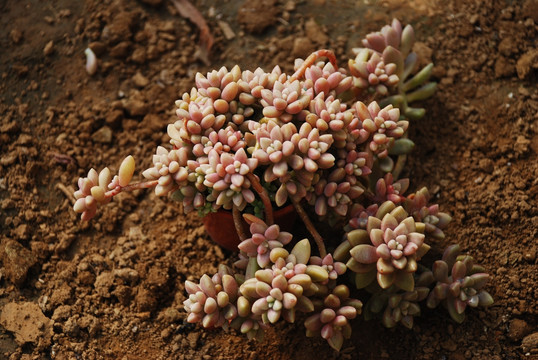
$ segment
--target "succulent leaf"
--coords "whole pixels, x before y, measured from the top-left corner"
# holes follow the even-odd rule
[[[357,289],[361,289],[367,287],[376,277],[376,272],[374,271],[369,271],[371,272],[363,273],[357,273],[355,276],[355,284]]]
[[[294,246],[294,247],[291,252],[291,254],[295,256],[297,260],[297,263],[303,264],[307,264],[310,258],[311,250],[310,241],[309,243],[308,239],[304,239],[300,241]]]
[[[371,264],[376,262],[379,257],[376,252],[376,248],[373,246],[364,244],[360,244],[352,248],[350,251],[351,256],[358,262],[364,264]]]
[[[413,141],[409,139],[405,138],[400,138],[402,139],[397,139],[394,143],[394,145],[390,148],[389,153],[391,155],[402,155],[409,154],[413,149],[415,145]]]

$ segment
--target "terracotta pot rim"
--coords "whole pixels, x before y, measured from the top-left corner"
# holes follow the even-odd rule
[[[238,252],[237,246],[240,242],[240,241],[235,230],[232,211],[224,209],[220,209],[215,212],[209,213],[202,218],[206,232],[214,242],[228,250]],[[294,204],[290,204],[280,208],[273,212],[275,223],[282,227],[290,229],[290,227],[296,219]],[[245,229],[248,229],[248,225],[244,219],[241,219],[246,227]]]
[[[273,211],[274,216],[279,215],[283,215],[295,211],[294,205],[292,204],[288,204]],[[228,216],[232,218],[233,218],[233,215],[231,210],[221,208],[214,212],[211,212],[205,215],[204,218],[209,216],[220,215]]]

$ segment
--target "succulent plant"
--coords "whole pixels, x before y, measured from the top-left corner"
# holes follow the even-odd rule
[[[355,60],[350,60],[348,65],[353,76],[354,91],[359,94],[366,90],[376,96],[384,96],[381,101],[382,107],[391,104],[400,108],[405,116],[411,119],[421,118],[425,113],[424,109],[410,107],[410,103],[427,98],[436,90],[436,83],[428,81],[433,69],[433,64],[429,64],[407,80],[415,70],[418,58],[417,54],[412,51],[415,40],[414,30],[411,25],[403,27],[399,21],[394,19],[391,25],[384,26],[381,31],[368,34],[362,41],[363,48],[353,48],[356,55]]]
[[[400,179],[396,181],[393,181],[393,176],[391,173],[387,173],[384,177],[379,179],[376,183],[375,189],[376,193],[374,200],[379,203],[386,201],[390,201],[396,204],[400,204],[405,198],[403,194],[409,186],[409,179]],[[418,219],[415,220],[419,221]]]
[[[273,249],[282,248],[292,240],[292,234],[280,231],[279,225],[275,224],[269,226],[263,221],[258,219],[258,221],[250,223],[250,227],[251,237],[244,240],[238,246],[239,250],[243,251],[247,256],[256,257],[257,261],[259,267],[264,268],[270,263],[270,256]]]
[[[332,292],[316,303],[316,313],[310,316],[305,320],[306,334],[309,337],[320,336],[326,340],[332,348],[339,351],[342,346],[344,339],[349,339],[352,331],[349,321],[355,318],[361,313],[362,307],[362,302],[357,299],[350,298],[350,291],[346,285],[340,285],[334,288]]]
[[[189,314],[186,320],[190,323],[200,322],[204,328],[219,327],[227,327],[228,323],[239,315],[235,302],[238,297],[238,292],[239,286],[231,271],[228,267],[221,265],[217,274],[210,278],[209,276],[204,274],[201,278],[199,284],[187,280],[185,283],[185,289],[189,295],[187,299],[183,302],[184,308]]]
[[[399,323],[409,329],[413,328],[414,318],[421,314],[420,302],[426,299],[430,291],[429,287],[434,280],[431,271],[425,271],[418,275],[415,272],[415,286],[413,290],[409,291],[403,291],[394,286],[382,291],[375,291],[365,306],[364,316],[366,320],[370,320],[376,317],[380,317],[383,325],[389,328],[395,327]]]
[[[441,260],[435,262],[432,269],[434,278],[437,282],[430,294],[427,301],[427,306],[434,309],[440,302],[446,307],[450,315],[455,322],[462,323],[465,317],[464,312],[467,307],[488,306],[493,303],[493,299],[489,293],[483,289],[489,279],[489,275],[483,272],[483,268],[475,264],[473,257],[466,255],[459,255],[460,248],[458,244],[447,247]]]
[[[370,205],[366,209],[363,205],[355,203],[349,211],[350,219],[348,223],[345,228],[346,231],[349,232],[355,229],[366,229],[368,218],[375,215],[378,211],[379,205],[375,203]]]
[[[360,229],[354,230],[347,234],[347,242],[343,243],[335,252],[338,260],[347,258],[347,267],[356,273],[355,280],[357,288],[363,288],[369,285],[375,278],[381,288],[386,289],[393,284],[399,288],[408,291],[412,291],[414,287],[414,273],[417,269],[417,262],[430,248],[424,241],[423,226],[416,224],[413,218],[408,216],[407,212],[400,206],[396,207],[393,202],[387,201],[380,206],[376,216],[370,216],[367,221],[367,230]]]
[[[84,178],[79,178],[78,183],[79,190],[77,190],[74,194],[76,201],[74,207],[75,212],[82,213],[82,219],[85,220],[92,218],[96,213],[98,204],[104,204],[110,201],[111,198],[107,198],[105,194],[108,189],[108,186],[112,178],[109,169],[105,168],[98,174],[96,170],[92,168],[88,173],[88,176]]]
[[[86,221],[95,216],[98,208],[123,191],[153,187],[157,196],[168,196],[181,202],[184,212],[198,211],[201,216],[223,210],[230,210],[239,240],[236,273],[223,264],[213,276],[203,274],[198,282],[186,281],[187,298],[183,303],[189,323],[200,323],[204,328],[232,327],[252,339],[262,340],[266,328],[280,321],[295,322],[297,311],[307,313],[305,323],[307,336],[322,336],[337,352],[351,333],[351,321],[363,312],[361,299],[365,301],[364,319],[379,316],[385,326],[392,327],[399,323],[410,329],[420,312],[419,302],[427,298],[429,308],[443,303],[456,321],[461,322],[466,306],[490,305],[492,298],[483,288],[488,278],[468,257],[457,257],[458,248],[450,247],[431,272],[422,270],[418,263],[430,247],[425,241],[429,237],[440,239],[451,217],[429,202],[430,196],[426,188],[406,196],[410,180],[398,178],[415,143],[408,138],[409,121],[424,116],[424,109],[410,107],[411,102],[428,98],[435,89],[435,83],[428,82],[433,64],[416,72],[417,55],[412,53],[415,32],[395,19],[392,24],[366,36],[346,70],[337,66],[335,54],[329,50],[318,50],[306,58],[295,60],[295,72],[289,76],[277,65],[269,73],[258,67],[253,71],[225,67],[195,76],[195,86],[176,101],[176,119],[166,128],[171,143],[156,148],[152,166],[142,172],[146,182],[130,183],[136,166],[132,155],[124,159],[115,177],[107,167],[99,173],[92,168],[87,176],[79,179],[74,210]],[[291,203],[317,247],[312,251],[310,240],[296,241],[274,221],[273,210]],[[321,237],[312,216],[333,230],[328,238]],[[351,295],[348,285],[354,285],[360,298]],[[431,292],[429,287],[435,278],[437,283]],[[344,238],[338,242],[343,227]]]
[[[405,200],[404,206],[409,213],[414,217],[415,221],[425,223],[425,233],[437,239],[444,239],[445,236],[442,230],[448,225],[452,218],[449,214],[439,211],[439,206],[436,204],[428,205],[430,195],[427,188],[424,187],[415,193],[408,196]]]
[[[393,108],[391,104],[381,109],[378,103],[374,101],[367,106],[360,101],[355,104],[355,109],[362,128],[368,135],[367,139],[370,140],[368,144],[369,149],[380,158],[387,157],[389,149],[393,144],[395,140],[403,136],[409,125],[408,121],[404,120],[400,120],[400,112],[398,108]]]
[[[410,329],[413,327],[414,317],[420,315],[420,307],[417,302],[425,299],[430,290],[426,287],[420,287],[401,294],[394,294],[389,297],[387,306],[383,314],[382,319],[383,325],[389,328],[395,327],[397,323],[401,323],[404,326]]]
[[[288,322],[295,322],[295,311],[300,311],[307,312],[312,311],[313,306],[309,297],[303,296],[304,292],[308,291],[313,282],[312,278],[306,273],[307,268],[306,264],[287,262],[281,257],[271,268],[258,270],[253,278],[247,279],[241,286],[240,290],[241,294],[247,298],[252,305],[251,312],[253,316],[261,318],[264,324],[274,323],[278,321],[281,316]]]
[[[366,48],[360,50],[354,60],[349,59],[349,67],[350,71],[353,76],[353,86],[360,90],[368,90],[371,92],[375,92],[379,95],[383,96],[388,94],[389,88],[395,87],[399,82],[399,78],[396,73],[397,69],[397,65],[393,63],[386,63],[388,57]]]
[[[334,261],[334,260],[331,254],[327,254],[323,259],[321,257],[315,256],[310,257],[310,261],[309,264],[319,266],[326,270],[328,274],[327,280],[323,281],[322,284],[326,284],[330,281],[335,281],[338,277],[342,275],[346,272],[347,268],[345,264],[341,262]]]
[[[81,213],[81,220],[88,221],[96,215],[98,206],[106,204],[116,195],[123,191],[130,191],[143,188],[151,188],[158,185],[158,181],[151,181],[143,183],[129,184],[132,178],[135,170],[135,162],[133,157],[129,155],[121,163],[118,174],[113,177],[109,169],[105,168],[98,173],[94,168],[90,169],[87,177],[77,179],[79,189],[74,193],[75,201],[73,208],[75,212]]]

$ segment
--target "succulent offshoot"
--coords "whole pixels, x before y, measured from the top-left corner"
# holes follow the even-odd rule
[[[445,250],[442,260],[439,260],[434,263],[432,270],[436,283],[427,300],[427,306],[430,308],[435,308],[441,303],[446,307],[453,320],[461,324],[465,318],[465,311],[467,307],[489,306],[493,303],[493,299],[489,293],[483,289],[490,277],[487,273],[484,273],[482,268],[474,263],[474,259],[468,255],[460,255],[460,250],[459,245],[452,245]]]

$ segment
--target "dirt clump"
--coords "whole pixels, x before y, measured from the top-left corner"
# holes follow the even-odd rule
[[[10,239],[5,239],[0,242],[0,262],[3,264],[5,276],[13,283],[18,286],[22,285],[26,279],[29,270],[37,261],[33,253],[27,249],[18,242]],[[26,237],[25,233],[26,233],[25,229],[21,231],[21,227],[17,227],[14,233],[18,233],[22,238]]]
[[[7,330],[13,333],[16,341],[19,345],[23,345],[27,343],[34,343],[38,349],[43,350],[51,345],[52,329],[52,321],[44,315],[38,305],[32,302],[12,302],[4,305],[0,317],[0,324]]]

